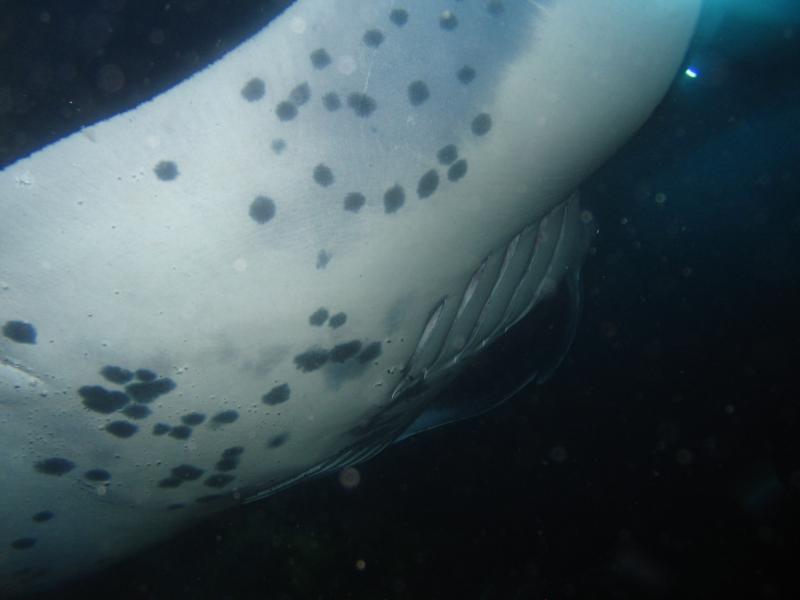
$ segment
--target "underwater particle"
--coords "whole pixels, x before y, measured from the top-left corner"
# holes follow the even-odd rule
[[[226,410],[218,413],[212,417],[212,422],[220,424],[229,424],[234,422],[239,418],[239,413],[235,410]]]
[[[343,311],[331,316],[328,323],[330,327],[335,329],[340,327],[346,323],[347,316]]]
[[[329,92],[322,97],[323,106],[329,111],[332,112],[339,110],[341,107],[341,101],[338,95],[333,92]]]
[[[292,89],[289,95],[290,101],[296,106],[301,106],[307,103],[311,97],[311,90],[309,85],[307,82],[303,82]]]
[[[384,34],[380,30],[376,29],[372,29],[365,32],[362,38],[363,43],[367,46],[371,48],[376,48],[381,45],[384,40]]]
[[[310,56],[310,60],[314,68],[319,69],[323,69],[331,64],[332,61],[330,56],[327,51],[323,48],[319,48],[311,52]]]
[[[172,437],[176,439],[185,440],[190,437],[192,432],[192,428],[188,426],[184,425],[177,425],[179,426],[172,427],[168,434],[171,438]]]
[[[119,410],[129,403],[130,399],[125,393],[118,391],[110,391],[100,386],[83,386],[77,391],[83,400],[83,405],[88,409],[103,414],[109,414]]]
[[[273,387],[262,397],[262,402],[269,405],[275,405],[283,403],[289,400],[290,396],[290,388],[288,384],[284,383]]]
[[[201,424],[206,420],[206,415],[202,413],[195,412],[191,412],[181,417],[181,421],[186,425],[191,426],[196,426]]]
[[[339,482],[345,489],[350,490],[355,489],[360,483],[361,478],[360,473],[355,467],[348,467],[340,471],[338,478]]]
[[[174,161],[161,161],[152,169],[160,181],[170,181],[174,180],[178,177],[179,173],[177,165]]]
[[[439,182],[439,174],[435,169],[431,169],[420,178],[417,188],[417,194],[420,199],[426,198],[432,195],[437,189]]]
[[[362,93],[353,93],[348,96],[348,105],[358,117],[367,118],[377,109],[377,104],[374,99]]]
[[[439,24],[441,29],[447,31],[451,31],[455,29],[458,25],[458,20],[455,14],[452,11],[446,10],[441,13],[439,20]]]
[[[32,324],[23,321],[13,320],[5,323],[2,329],[2,332],[5,337],[17,343],[32,344],[36,344],[36,339],[37,335],[36,330]]]
[[[256,222],[263,225],[272,219],[276,213],[276,209],[275,202],[269,197],[258,195],[252,202],[249,208],[249,216]]]
[[[321,326],[327,321],[329,314],[328,310],[323,307],[321,307],[310,315],[308,320],[310,325],[315,326]]]
[[[355,568],[359,571],[364,571],[366,567],[366,563],[364,559],[358,559],[355,564]]]
[[[345,210],[352,212],[357,212],[365,205],[366,199],[364,195],[360,193],[356,192],[351,192],[346,195],[344,199],[343,206]]]
[[[59,457],[52,457],[35,463],[34,467],[37,472],[48,475],[61,476],[71,471],[75,468],[75,463],[67,459]]]
[[[448,181],[454,182],[460,180],[467,173],[468,167],[467,160],[461,159],[449,167],[448,172]]]
[[[122,385],[129,383],[134,378],[134,373],[127,369],[118,366],[108,365],[101,369],[100,373],[104,378],[110,382]]]
[[[265,94],[266,89],[264,81],[259,78],[251,78],[244,86],[241,91],[241,94],[244,99],[250,102],[256,101],[262,98]]]
[[[390,13],[390,21],[398,27],[403,27],[408,21],[409,16],[407,11],[403,9],[393,9]]]
[[[292,102],[282,101],[276,106],[275,111],[276,114],[281,121],[289,121],[293,119],[297,116],[298,112],[296,106]]]
[[[23,550],[31,548],[36,544],[36,538],[20,538],[11,542],[10,546],[16,550]]]
[[[320,163],[313,169],[313,180],[319,185],[323,187],[329,187],[334,181],[334,176],[332,170],[324,164]]]
[[[40,523],[48,521],[54,518],[55,515],[52,511],[46,510],[45,511],[41,511],[37,513],[32,516],[32,520],[37,523]]]
[[[297,369],[307,373],[318,369],[328,362],[329,355],[329,351],[316,347],[308,350],[294,357],[294,361]]]
[[[474,118],[471,124],[471,131],[477,136],[483,136],[492,128],[492,120],[490,115],[486,113],[481,113]]]
[[[467,65],[465,65],[458,70],[456,74],[458,79],[462,84],[466,85],[470,83],[475,79],[476,75],[475,69]]]
[[[103,469],[92,469],[84,473],[84,476],[87,480],[97,482],[103,482],[111,480],[111,474],[107,471]]]
[[[126,439],[134,435],[138,430],[138,426],[127,421],[123,421],[114,421],[108,424],[105,428],[107,432],[119,438]]]
[[[567,450],[564,446],[558,445],[550,449],[549,453],[549,457],[553,462],[558,463],[563,463],[567,460],[568,456]]]
[[[424,103],[430,96],[430,92],[428,86],[423,81],[417,80],[410,83],[407,89],[408,99],[412,106],[418,106]]]
[[[405,193],[403,188],[399,184],[395,184],[385,192],[383,197],[384,203],[385,213],[390,214],[395,212],[401,208],[405,200]]]

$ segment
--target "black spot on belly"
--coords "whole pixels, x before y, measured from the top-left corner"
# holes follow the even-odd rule
[[[400,185],[395,185],[386,191],[383,198],[384,202],[385,213],[390,214],[395,212],[401,208],[405,200],[405,193],[403,189]]]
[[[418,197],[422,199],[431,196],[437,189],[439,182],[439,177],[438,173],[435,169],[431,169],[422,176],[418,182],[417,191]]]
[[[83,405],[90,410],[103,414],[109,414],[119,410],[129,403],[130,399],[125,393],[118,391],[110,391],[100,386],[83,386],[78,391],[79,395],[83,398]]]
[[[467,161],[462,159],[454,163],[448,170],[448,180],[454,182],[460,180],[467,172],[468,168]]]
[[[276,139],[271,142],[271,148],[275,154],[281,154],[285,150],[287,145],[285,140],[281,139]]]
[[[235,446],[227,448],[223,451],[222,456],[228,458],[232,458],[239,457],[244,452],[244,448],[240,446]]]
[[[138,426],[127,421],[115,421],[110,423],[105,427],[106,431],[115,436],[124,439],[130,438],[132,436],[138,431]]]
[[[331,92],[324,95],[322,99],[324,107],[329,111],[333,112],[339,110],[341,106],[341,101],[338,95],[333,92]]]
[[[26,322],[13,320],[15,321],[7,321],[2,328],[2,332],[5,337],[17,343],[34,344],[36,343],[37,332],[33,325]]]
[[[133,404],[123,409],[122,413],[126,416],[133,419],[142,419],[146,418],[151,414],[151,410],[145,405],[141,404]]]
[[[153,426],[152,435],[160,436],[165,434],[169,432],[172,428],[167,424],[162,423],[158,423]]]
[[[458,25],[458,20],[455,14],[450,11],[445,11],[440,15],[439,22],[440,28],[446,31],[451,31],[455,29]]]
[[[36,538],[20,538],[11,542],[11,547],[16,550],[23,550],[31,548],[36,544]]]
[[[454,162],[458,157],[458,151],[456,145],[450,144],[441,148],[437,153],[437,158],[441,165],[448,165]]]
[[[171,469],[172,476],[184,481],[193,481],[199,479],[205,471],[194,466],[186,464],[183,464]]]
[[[177,385],[168,377],[149,382],[142,382],[129,384],[125,389],[128,393],[135,401],[140,402],[147,403],[151,402],[160,396],[168,393],[174,390]]]
[[[212,418],[212,422],[220,424],[229,424],[234,422],[239,418],[239,413],[235,410],[226,410],[216,414]]]
[[[474,118],[471,124],[472,133],[478,136],[482,136],[489,132],[492,126],[492,120],[490,115],[486,113],[481,113]]]
[[[181,421],[186,425],[192,426],[196,426],[201,424],[206,420],[206,415],[201,413],[196,412],[192,412],[185,415],[181,417]]]
[[[323,307],[321,307],[309,316],[309,321],[310,325],[315,326],[321,326],[327,321],[329,314],[328,310]]]
[[[363,43],[367,46],[371,48],[376,48],[381,45],[384,40],[384,34],[380,30],[376,29],[372,29],[365,32],[362,38]]]
[[[171,161],[161,161],[154,167],[153,171],[160,180],[165,181],[170,181],[174,180],[178,177],[179,173],[176,162]]]
[[[298,112],[296,107],[292,102],[283,101],[277,105],[275,110],[276,114],[281,121],[288,121],[294,119],[297,115]]]
[[[169,432],[169,436],[174,438],[183,440],[188,439],[191,435],[192,431],[191,427],[184,425],[179,425],[172,428]]]
[[[399,27],[404,26],[407,22],[409,16],[407,11],[403,9],[393,9],[390,13],[390,19],[392,23]]]
[[[206,486],[218,489],[224,487],[234,480],[234,476],[225,474],[213,474],[207,478],[204,482]]]
[[[244,86],[241,91],[241,94],[246,101],[253,102],[259,100],[265,95],[265,82],[259,78],[251,78]]]
[[[201,504],[205,504],[217,501],[222,500],[225,496],[221,494],[210,494],[212,495],[207,495],[196,498],[194,502]]]
[[[159,481],[157,485],[162,488],[176,488],[180,486],[183,481],[176,477],[168,477]]]
[[[37,523],[42,523],[51,520],[55,516],[53,512],[48,510],[44,510],[33,515],[32,520]]]
[[[157,377],[156,373],[150,370],[146,369],[138,369],[135,373],[136,378],[141,381],[146,382],[150,382],[154,381]]]
[[[289,99],[297,106],[302,106],[310,100],[311,94],[310,85],[306,82],[305,82],[293,88],[289,95]]]
[[[238,467],[239,461],[235,458],[223,458],[218,461],[215,466],[215,469],[219,471],[230,471],[234,470]]]
[[[278,448],[284,445],[288,439],[289,435],[286,431],[282,433],[274,436],[267,442],[267,446],[272,449]]]
[[[330,327],[335,329],[341,327],[347,321],[347,316],[344,312],[340,312],[330,317],[329,324]]]
[[[260,224],[264,224],[271,220],[276,215],[276,208],[275,203],[271,198],[264,196],[257,196],[252,202],[249,208],[249,216],[255,221]]]
[[[356,355],[361,350],[362,344],[359,340],[354,340],[334,346],[330,353],[330,360],[335,363],[342,363]]]
[[[35,463],[35,470],[40,473],[50,475],[61,476],[69,472],[75,468],[75,464],[70,460],[58,457],[53,457]]]
[[[101,369],[100,374],[107,380],[113,383],[123,385],[131,381],[134,377],[134,373],[127,369],[117,366],[108,365]]]
[[[107,471],[103,469],[92,469],[83,474],[85,478],[90,481],[102,482],[107,481],[111,479],[111,474]]]
[[[323,164],[318,164],[313,171],[313,178],[315,182],[321,186],[326,187],[330,186],[334,181],[334,176],[332,170],[327,166]]]
[[[381,342],[377,341],[369,344],[362,350],[358,357],[359,362],[366,363],[374,360],[378,358],[382,353],[382,346]]]
[[[297,369],[306,372],[311,372],[320,368],[328,361],[329,355],[329,351],[321,348],[312,348],[294,357],[294,361]]]
[[[505,8],[503,0],[490,0],[487,5],[487,10],[492,16],[497,16],[503,13]]]
[[[273,388],[262,397],[262,401],[266,404],[271,405],[277,405],[285,402],[289,400],[291,391],[289,385],[284,383],[273,387]]]
[[[320,250],[317,256],[316,267],[318,269],[324,269],[328,264],[330,262],[331,256],[328,252],[324,250]]]
[[[344,210],[352,212],[357,212],[364,206],[366,199],[364,195],[360,193],[356,192],[351,192],[345,196],[344,201]]]
[[[465,65],[457,71],[457,78],[461,83],[466,85],[470,83],[475,79],[476,75],[475,69],[469,66]]]
[[[428,87],[423,81],[415,81],[410,84],[409,85],[407,90],[409,102],[414,106],[418,106],[425,102],[430,96],[430,92]]]
[[[318,48],[310,53],[310,61],[314,68],[319,69],[323,69],[331,64],[332,61],[330,56],[326,50],[322,48]]]
[[[353,93],[348,96],[348,106],[353,109],[356,115],[363,118],[369,117],[377,108],[377,104],[375,100],[365,94],[359,93]]]

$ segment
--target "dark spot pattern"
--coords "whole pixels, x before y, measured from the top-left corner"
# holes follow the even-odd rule
[[[332,60],[330,56],[327,51],[323,48],[318,48],[310,53],[310,60],[313,67],[317,69],[323,69],[331,64]]]
[[[275,154],[281,154],[285,150],[287,145],[285,140],[281,139],[276,139],[271,142],[271,148]]]
[[[169,432],[171,428],[168,424],[162,423],[158,423],[153,426],[152,435],[160,436],[165,434]]]
[[[417,80],[411,83],[407,88],[408,98],[412,106],[418,106],[424,103],[430,96],[430,92],[428,86],[422,81]]]
[[[289,434],[285,432],[274,436],[267,442],[267,446],[271,449],[275,449],[280,447],[284,445],[288,439]]]
[[[37,333],[35,327],[31,324],[23,321],[13,320],[5,323],[2,329],[2,332],[5,337],[17,343],[30,344],[36,344]]]
[[[341,101],[338,95],[334,92],[330,92],[325,94],[322,99],[324,107],[329,111],[332,112],[339,110],[341,107]]]
[[[376,48],[380,46],[384,40],[384,34],[380,30],[376,29],[372,29],[365,32],[362,38],[363,43],[367,46],[371,48]]]
[[[226,474],[213,474],[207,478],[204,482],[206,486],[218,489],[224,487],[234,480],[234,476]]]
[[[469,66],[465,65],[457,71],[457,78],[461,83],[466,85],[470,83],[475,79],[476,75],[475,69]]]
[[[149,369],[139,369],[135,371],[135,375],[138,380],[144,382],[151,382],[157,380],[157,374]]]
[[[127,421],[115,421],[108,424],[105,428],[107,432],[121,439],[127,439],[133,436],[138,430],[138,426]]]
[[[222,454],[223,457],[230,458],[239,457],[244,452],[244,448],[241,446],[233,446],[235,447],[230,447],[224,450]]]
[[[303,82],[291,90],[289,97],[290,101],[296,106],[301,106],[307,103],[311,97],[311,90],[309,85],[307,82]]]
[[[123,409],[122,413],[126,416],[133,419],[142,419],[146,418],[151,414],[151,410],[145,405],[141,404],[133,404]]]
[[[353,93],[348,96],[348,106],[354,111],[356,115],[363,118],[367,118],[376,110],[377,104],[375,100],[366,94],[360,93]]]
[[[171,489],[179,487],[183,481],[176,477],[168,477],[163,479],[158,482],[158,487]]]
[[[292,102],[282,101],[277,105],[275,110],[276,114],[281,121],[288,121],[292,120],[296,117],[298,112],[296,106]]]
[[[277,405],[285,402],[289,400],[291,391],[288,384],[284,383],[273,387],[262,398],[263,402],[268,405]]]
[[[336,363],[342,363],[356,355],[362,349],[362,343],[358,340],[353,340],[351,341],[335,345],[330,352],[330,361]]]
[[[207,495],[196,498],[194,502],[201,504],[205,504],[217,501],[222,500],[225,496],[221,494],[210,494],[212,495]]]
[[[310,325],[315,326],[322,326],[327,321],[329,314],[328,310],[323,307],[321,307],[310,315],[308,320]]]
[[[239,413],[235,410],[230,409],[230,410],[221,411],[215,415],[211,419],[213,423],[222,424],[229,424],[235,422],[239,417]]]
[[[154,167],[153,171],[160,180],[165,181],[173,181],[178,177],[179,173],[178,168],[176,163],[172,161],[161,161]]]
[[[306,372],[311,372],[320,368],[328,361],[329,355],[329,351],[318,347],[312,348],[294,357],[294,362],[297,369]]]
[[[102,482],[109,481],[111,478],[111,474],[107,471],[103,469],[93,469],[84,473],[84,477],[89,481]]]
[[[41,511],[33,515],[32,520],[37,523],[42,523],[53,519],[55,515],[52,511],[46,510],[45,511]]]
[[[181,420],[185,425],[192,426],[196,426],[201,424],[206,420],[206,415],[201,413],[196,412],[192,412],[182,416]]]
[[[334,176],[332,170],[324,164],[318,164],[313,171],[313,180],[319,185],[323,187],[329,187],[334,181]]]
[[[447,176],[449,181],[454,182],[460,180],[467,173],[468,167],[467,160],[461,159],[449,167]]]
[[[249,216],[259,224],[264,224],[271,220],[276,215],[276,208],[275,203],[271,198],[264,196],[257,196],[252,202],[249,208]]]
[[[190,464],[183,464],[171,469],[172,476],[184,481],[193,481],[199,479],[205,471]]]
[[[130,402],[128,395],[119,391],[110,391],[100,386],[83,386],[78,391],[79,395],[83,398],[83,405],[88,409],[103,414],[109,414],[121,409]]]
[[[335,329],[340,327],[345,324],[347,319],[347,315],[343,312],[339,312],[331,316],[329,320],[329,326]]]
[[[383,197],[385,213],[390,214],[395,212],[401,208],[405,200],[405,194],[404,190],[400,185],[396,184],[390,188],[385,192]]]
[[[48,475],[61,476],[72,471],[75,467],[75,463],[67,459],[59,457],[54,457],[36,462],[34,467],[37,472]]]
[[[382,353],[382,343],[378,340],[367,345],[358,356],[358,360],[362,363],[366,363],[374,360],[378,358]]]
[[[504,2],[501,0],[490,0],[487,5],[487,10],[492,16],[497,16],[503,13],[505,9]]]
[[[390,13],[390,21],[398,27],[403,27],[408,21],[409,16],[407,11],[403,9],[393,9]]]
[[[451,31],[455,29],[458,25],[458,20],[456,16],[453,12],[449,11],[445,11],[440,15],[439,22],[440,28],[446,31]]]
[[[265,94],[266,89],[264,81],[259,78],[251,78],[244,86],[241,91],[242,97],[249,102],[253,102],[261,99]]]
[[[192,428],[188,426],[184,425],[177,425],[179,426],[172,427],[168,435],[176,439],[185,440],[191,436],[192,432]]]
[[[160,396],[168,393],[175,389],[176,385],[170,378],[163,378],[152,381],[129,384],[125,389],[128,393],[135,401],[145,403],[151,402]]]
[[[36,544],[36,538],[20,538],[11,542],[11,547],[16,550],[23,550],[31,548]]]
[[[441,165],[449,165],[453,163],[458,157],[458,151],[456,145],[450,144],[441,148],[437,153],[437,158]]]
[[[357,212],[365,205],[366,199],[364,195],[360,193],[356,192],[351,192],[345,196],[343,205],[345,210],[352,212]]]
[[[437,189],[439,182],[439,174],[435,169],[431,169],[420,178],[417,188],[417,194],[420,199],[426,198],[432,195]]]
[[[330,262],[331,256],[328,252],[324,250],[320,250],[317,256],[316,267],[318,269],[324,269],[328,264]]]
[[[239,463],[237,459],[233,458],[222,458],[215,464],[215,469],[219,471],[228,471],[235,470],[238,466]]]
[[[112,383],[123,385],[128,383],[134,378],[134,373],[131,371],[122,367],[109,365],[101,369],[100,374],[107,380]]]
[[[472,120],[471,129],[476,136],[482,136],[489,132],[492,126],[492,120],[490,115],[486,113],[481,113]]]

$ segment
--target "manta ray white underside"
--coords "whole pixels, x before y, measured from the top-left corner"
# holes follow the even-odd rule
[[[441,401],[444,390],[499,337],[561,289],[576,313],[578,272],[588,243],[576,186],[639,127],[663,95],[681,61],[697,14],[699,0],[299,0],[266,28],[218,62],[138,108],[82,130],[0,171],[0,485],[0,587],[5,595],[50,586],[119,559],[212,511],[272,493],[289,483],[366,459],[400,437],[485,408],[508,396]],[[515,387],[545,374],[533,364]]]

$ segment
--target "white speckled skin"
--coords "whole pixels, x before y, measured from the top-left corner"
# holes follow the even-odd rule
[[[483,260],[570,196],[579,183],[642,124],[664,93],[683,56],[701,0],[506,0],[502,13],[493,16],[481,0],[450,3],[406,0],[407,22],[399,27],[389,16],[398,3],[387,0],[300,0],[269,26],[215,64],[146,104],[74,134],[0,171],[0,324],[21,320],[36,327],[35,345],[0,336],[0,590],[9,595],[55,584],[125,556],[189,523],[191,519],[299,474],[349,447],[349,432],[391,398],[433,308],[442,297],[460,297]],[[175,389],[148,404],[153,413],[143,421],[87,410],[78,391],[85,385],[124,390],[99,375],[105,365],[149,369],[175,382]],[[314,347],[329,349],[352,340],[381,343],[382,355],[361,365],[356,357],[304,373],[293,358]],[[244,447],[233,481],[220,490],[205,485],[224,449]],[[186,441],[150,433],[155,422],[175,425],[190,411],[208,416]],[[451,182],[435,153],[449,143],[469,165],[463,178]],[[278,106],[303,82],[312,93],[292,120],[280,120]],[[202,477],[168,489],[157,485],[182,463],[205,470]],[[308,316],[321,307],[348,315],[342,327],[310,326]],[[248,215],[252,200],[259,195],[273,199],[277,212],[264,224]],[[75,467],[61,476],[37,472],[37,461],[64,457]],[[347,100],[354,92],[369,95],[377,105],[368,117],[357,116]],[[140,428],[130,439],[115,437],[103,428],[116,420],[129,420]],[[272,387],[285,382],[292,392],[288,401],[272,406],[261,400]],[[436,168],[439,186],[428,198],[417,197],[419,179]],[[383,194],[397,184],[404,188],[404,204],[387,214]],[[409,101],[408,85],[416,80],[426,83],[430,96],[418,106]],[[162,182],[153,170],[160,161],[175,161],[178,177]],[[358,213],[342,209],[348,192],[361,192],[367,201]],[[264,82],[264,95],[247,100],[241,92],[253,77]],[[210,417],[229,408],[239,412],[235,423],[212,426]],[[113,474],[109,484],[89,483],[83,473],[102,468]],[[443,30],[439,19],[446,4],[459,20],[456,29]],[[331,169],[334,181],[325,187],[312,178],[319,163]],[[317,48],[325,48],[332,62],[320,70],[309,58]],[[385,36],[376,49],[364,44],[363,33],[376,28]],[[472,123],[481,114],[491,115],[491,129],[478,136]],[[321,97],[337,93],[342,107],[327,111]],[[34,526],[32,514],[50,510],[56,517]],[[476,71],[467,85],[456,74],[466,64]],[[197,504],[197,497],[224,492],[222,501]],[[326,268],[316,268],[320,250],[331,256]],[[15,549],[14,542],[35,537],[33,546]],[[286,143],[282,153],[272,147],[278,138]]]

